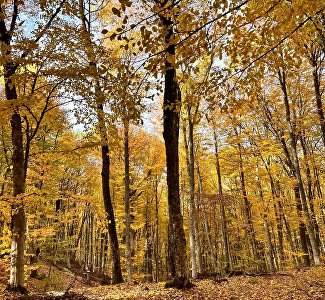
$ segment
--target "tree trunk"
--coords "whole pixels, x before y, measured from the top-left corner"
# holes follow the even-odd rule
[[[190,282],[188,276],[185,232],[183,226],[183,218],[181,213],[179,187],[179,156],[178,152],[179,132],[179,112],[181,100],[181,93],[177,81],[176,74],[176,70],[173,63],[175,63],[175,45],[171,42],[174,40],[173,23],[172,18],[160,15],[161,20],[166,31],[165,42],[167,46],[166,52],[167,56],[165,63],[165,86],[164,90],[163,129],[164,127],[163,135],[165,143],[167,170],[168,202],[169,222],[170,229],[169,246],[172,253],[171,257],[174,261],[175,271],[175,275],[172,281],[166,283],[166,287],[186,288],[190,286]],[[156,2],[161,5],[160,1]]]
[[[197,278],[197,273],[196,254],[197,250],[196,243],[197,245],[196,239],[198,238],[195,234],[195,197],[194,193],[195,189],[194,165],[193,128],[193,126],[189,126],[189,135],[187,139],[187,133],[185,121],[184,120],[183,129],[184,143],[185,149],[187,169],[188,173],[190,193],[189,198],[189,240],[190,248],[191,264],[191,268],[192,278]]]
[[[84,243],[84,271],[87,283],[88,281],[89,283],[89,272],[90,274],[89,265],[89,255],[90,237],[90,214],[89,208],[87,211],[85,223]]]
[[[210,232],[207,214],[204,213],[204,228],[205,234],[209,249],[209,252],[211,264],[212,273],[216,272],[217,270],[216,254],[216,250],[212,242],[211,237],[211,232]],[[203,194],[203,190],[202,179],[199,166],[197,166],[198,187],[198,199]],[[200,256],[202,256],[201,250],[200,252]]]
[[[176,273],[175,260],[174,255],[175,257],[174,248],[171,241],[172,241],[172,236],[171,229],[172,231],[171,224],[169,221],[168,226],[167,253],[167,262],[166,266],[167,274],[167,279],[174,278],[176,277]]]
[[[275,261],[273,244],[272,241],[270,230],[270,225],[268,220],[268,216],[269,212],[267,203],[266,205],[264,204],[264,211],[265,210],[263,214],[260,215],[263,220],[264,227],[265,233],[267,240],[267,250],[269,264],[269,268],[271,272],[274,272],[276,268],[274,261]],[[259,177],[257,173],[257,184],[260,200],[261,198],[262,203],[264,203],[264,199],[264,195],[260,178]],[[258,169],[258,164],[257,166],[257,171]]]
[[[149,282],[153,282],[153,275],[152,277],[153,272],[152,253],[152,233],[151,226],[149,223],[149,205],[150,205],[148,195],[146,199],[145,220],[145,224],[144,228],[145,234],[145,249],[144,262],[144,266],[145,280]]]
[[[274,209],[275,213],[276,223],[278,242],[278,248],[280,264],[279,263],[281,269],[282,268],[284,263],[285,263],[284,251],[283,230],[283,222],[284,216],[281,203],[279,198],[280,192],[281,191],[277,191],[272,175],[268,167],[266,166],[267,171],[270,181],[271,190],[272,196],[274,203]],[[277,198],[278,206],[275,201]]]
[[[102,277],[101,279],[101,283],[104,284],[110,284],[109,277],[107,274],[107,269],[106,267],[107,263],[108,241],[108,233],[102,233],[101,242],[101,270],[100,272]]]
[[[300,140],[301,146],[303,150],[305,164],[307,181],[307,196],[310,209],[310,214],[313,227],[315,234],[316,242],[316,246],[320,251],[321,245],[319,227],[316,216],[315,212],[314,201],[314,195],[312,187],[312,180],[311,171],[308,160],[309,154],[307,150],[306,139],[301,134],[300,136]]]
[[[4,126],[1,126],[1,138],[2,136],[1,142],[3,149],[3,153],[7,167],[6,166],[6,170],[3,176],[3,180],[4,179],[1,185],[0,192],[0,197],[4,195],[6,188],[7,185],[6,182],[11,172],[10,164],[11,166],[11,164],[8,153],[9,151],[5,142],[5,135]],[[1,221],[2,223],[4,222],[2,221]],[[1,245],[1,241],[0,243]]]
[[[312,75],[313,75],[314,86],[314,90],[316,102],[317,111],[321,130],[321,134],[324,146],[325,146],[325,120],[321,94],[321,83],[320,85],[321,72],[320,68],[321,68],[318,64],[318,59],[321,53],[320,49],[315,49],[317,50],[314,50],[310,57],[313,69]]]
[[[271,272],[273,272],[277,269],[276,268],[274,261],[274,252],[270,230],[270,225],[267,219],[267,214],[264,214],[263,217],[264,226],[266,237],[267,237],[268,253],[269,267]]]
[[[260,259],[258,251],[258,247],[255,235],[255,231],[253,221],[252,219],[251,204],[248,198],[247,193],[245,178],[245,175],[243,167],[242,150],[242,145],[238,143],[239,159],[239,167],[241,190],[244,202],[244,208],[245,216],[247,224],[247,228],[246,230],[250,240],[253,252],[255,263],[257,263]],[[236,135],[238,135],[237,132]]]
[[[108,231],[110,239],[110,245],[112,260],[112,284],[124,282],[123,280],[120,263],[120,258],[119,247],[113,208],[110,192],[110,183],[109,185],[110,177],[110,161],[108,145],[106,139],[106,145],[102,145],[102,170],[101,174],[102,178],[102,190],[105,210],[107,218],[108,226]]]
[[[279,70],[278,74],[278,78],[280,83],[283,94],[283,98],[285,107],[286,119],[289,127],[290,141],[291,148],[293,156],[292,164],[293,170],[293,175],[297,182],[295,189],[296,198],[300,198],[301,208],[298,204],[300,216],[305,218],[306,223],[305,225],[307,229],[312,250],[315,265],[320,265],[320,257],[319,250],[317,247],[317,245],[313,227],[307,203],[306,196],[302,179],[300,169],[300,167],[297,149],[297,142],[298,138],[295,132],[296,128],[295,120],[291,120],[291,115],[289,102],[286,83],[286,75],[284,71]],[[308,265],[307,255],[306,250],[306,245],[303,245],[304,249],[303,249],[306,254],[305,259],[306,264]],[[300,226],[300,232],[302,233],[303,228]]]
[[[132,280],[132,265],[131,256],[132,252],[131,245],[131,231],[130,208],[130,182],[129,159],[129,123],[127,119],[124,122],[124,170],[125,178],[124,176],[125,193],[124,197],[125,211],[125,223],[126,229],[125,227],[126,245],[125,254],[126,258],[127,280],[130,283]]]
[[[225,272],[228,273],[232,270],[232,264],[230,248],[229,236],[227,227],[227,223],[226,214],[223,196],[221,170],[219,158],[218,140],[216,131],[217,130],[213,129],[214,142],[215,150],[215,163],[218,181],[218,192],[220,196],[220,204],[222,232],[223,243],[225,256],[226,259]]]
[[[155,178],[154,182],[155,200],[155,281],[158,282],[159,280],[159,216],[158,189],[158,175],[156,175]]]
[[[24,252],[26,228],[26,220],[23,202],[24,201],[20,200],[12,206],[12,212],[11,228],[12,234],[10,272],[10,277],[8,289],[13,289],[25,293],[26,291],[24,284]],[[13,173],[12,177],[13,187],[13,196],[16,197],[25,192],[26,178],[24,170],[25,161],[24,160],[22,121],[18,107],[15,107],[11,117],[11,136],[13,151],[12,157]],[[4,71],[5,94],[8,101],[13,101],[17,100],[17,91],[15,83],[12,78],[16,73],[18,67],[19,66],[12,61],[11,44],[12,33],[7,30],[4,18],[5,16],[1,6],[0,11],[0,32],[1,52],[6,61],[2,64]],[[13,18],[11,26],[15,26],[15,21]]]
[[[108,140],[104,109],[103,107],[105,99],[99,83],[99,77],[94,50],[92,47],[91,35],[89,30],[90,21],[86,19],[86,16],[84,6],[85,5],[83,0],[79,0],[79,12],[81,20],[82,30],[87,42],[86,47],[87,58],[89,63],[90,74],[93,76],[93,82],[95,93],[96,110],[101,143],[102,161],[102,169],[101,173],[102,179],[102,191],[104,204],[108,225],[108,231],[110,239],[110,245],[112,261],[112,283],[118,283],[123,282],[122,272],[121,271],[119,247],[113,207],[110,192],[110,161]]]
[[[12,234],[11,251],[10,272],[9,289],[13,289],[25,293],[26,291],[24,284],[24,253],[26,229],[26,220],[24,206],[22,199],[13,205],[12,210],[12,217],[11,226]],[[21,116],[17,107],[11,117],[12,139],[13,153],[12,157],[13,173],[12,179],[13,183],[13,196],[16,197],[25,192],[26,179],[24,167],[25,163],[24,158],[22,124]],[[10,62],[5,65],[5,71],[4,75],[5,81],[5,91],[7,100],[16,100],[17,98],[16,85],[11,81],[11,76],[15,74],[16,68]]]

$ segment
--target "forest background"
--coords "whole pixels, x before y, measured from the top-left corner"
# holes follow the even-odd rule
[[[323,0],[207,1],[168,0],[138,1],[27,1],[15,0],[0,2],[1,71],[3,80],[1,94],[0,216],[1,256],[10,255],[9,288],[25,292],[25,277],[40,277],[40,265],[44,262],[82,272],[87,279],[96,278],[114,283],[137,280],[168,281],[167,286],[182,288],[191,286],[190,279],[204,273],[229,274],[238,270],[259,273],[321,264],[325,249],[324,167],[325,121],[322,101],[325,46]],[[83,129],[78,133],[74,128],[74,121]]]

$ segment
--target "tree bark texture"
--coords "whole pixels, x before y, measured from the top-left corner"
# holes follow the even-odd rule
[[[166,18],[164,15],[160,15],[161,20],[166,31],[165,41],[167,48],[167,58],[165,62],[165,83],[164,90],[163,129],[164,127],[163,135],[165,143],[167,172],[168,200],[169,224],[170,228],[169,245],[175,268],[175,275],[172,281],[166,284],[167,287],[173,287],[182,288],[189,287],[190,283],[188,277],[187,263],[186,244],[185,234],[183,226],[183,217],[181,213],[179,186],[179,155],[178,151],[179,133],[179,112],[181,101],[181,93],[177,81],[176,74],[176,70],[172,62],[175,61],[175,46],[172,42],[174,38],[173,26],[173,22],[170,18]]]
[[[26,219],[23,201],[16,198],[17,202],[13,204],[12,209],[11,232],[12,230],[11,253],[10,270],[9,289],[16,289],[23,293],[26,291],[24,284],[24,253],[26,229]],[[13,187],[13,196],[16,197],[25,193],[26,177],[24,166],[25,165],[23,145],[22,119],[18,107],[16,107],[11,117],[11,125],[12,133],[11,137],[13,149],[12,161],[13,169],[12,177]],[[9,61],[4,66],[5,93],[7,100],[15,101],[17,98],[17,93],[16,86],[12,78],[15,74],[18,66],[14,64],[8,56]],[[10,49],[10,41],[8,38],[7,45],[8,49]],[[6,53],[10,56],[10,50]]]

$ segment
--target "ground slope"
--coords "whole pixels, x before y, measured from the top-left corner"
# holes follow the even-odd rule
[[[295,299],[300,300],[311,299],[320,300],[325,299],[325,266],[321,266],[298,271],[288,271],[275,273],[262,276],[256,276],[246,275],[231,277],[224,281],[219,281],[215,278],[193,281],[195,287],[189,290],[182,291],[174,289],[165,289],[163,283],[155,284],[148,284],[144,283],[138,284],[126,284],[99,286],[101,285],[87,285],[81,277],[73,277],[70,273],[69,277],[64,270],[61,278],[67,279],[65,286],[69,286],[69,293],[66,295],[62,295],[65,288],[54,290],[52,284],[48,285],[48,290],[37,288],[37,284],[41,285],[43,281],[29,280],[28,284],[30,292],[29,296],[19,299],[45,299],[49,300],[60,299],[73,299],[77,300],[92,299],[100,300],[119,299],[134,299],[138,300],[155,299],[183,299],[188,300],[192,299],[199,300],[203,299],[234,300],[265,300],[269,299],[284,300]],[[6,294],[0,292],[0,299],[17,299],[18,295]],[[0,287],[4,288],[4,283]]]

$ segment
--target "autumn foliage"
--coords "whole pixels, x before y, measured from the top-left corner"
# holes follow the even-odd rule
[[[231,275],[264,275],[277,272],[272,282],[280,286],[280,272],[322,265],[324,259],[325,209],[324,188],[325,119],[323,105],[325,42],[324,1],[239,0],[227,1],[176,0],[62,1],[11,0],[0,2],[0,66],[1,78],[0,103],[0,253],[7,290],[25,293],[33,284],[47,290],[64,289],[68,293],[74,283],[73,274],[85,284],[136,283],[166,282],[166,287],[191,288],[195,279],[208,278],[228,279]],[[72,284],[64,287],[58,276],[67,268]],[[258,277],[256,284],[265,284]]]

